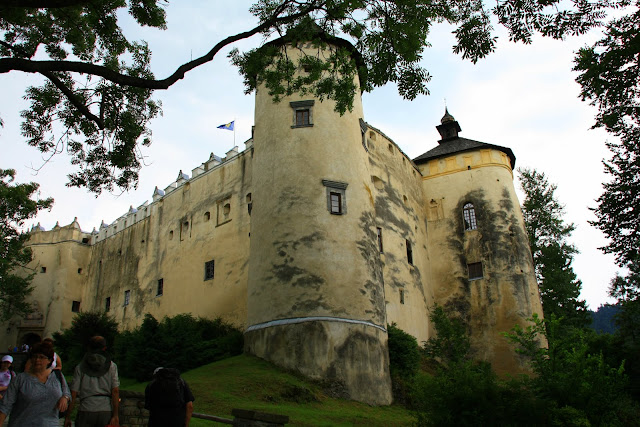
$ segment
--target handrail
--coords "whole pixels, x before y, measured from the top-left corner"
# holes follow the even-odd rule
[[[216,422],[224,424],[228,424],[233,425],[233,421],[232,419],[224,418],[216,416],[194,412],[193,414],[192,412],[192,418],[197,418]]]

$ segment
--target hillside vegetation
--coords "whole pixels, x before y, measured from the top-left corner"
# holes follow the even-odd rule
[[[255,410],[290,416],[290,425],[299,426],[341,426],[364,425],[368,426],[411,425],[414,421],[411,412],[402,406],[373,407],[362,403],[331,397],[330,387],[314,383],[297,375],[285,372],[265,361],[248,355],[241,355],[206,365],[184,373],[183,377],[189,384],[196,399],[194,403],[194,412],[232,418],[231,412],[234,408]],[[121,388],[138,391],[144,391],[146,383],[125,384]],[[212,427],[219,424],[204,420],[192,419],[192,425]]]

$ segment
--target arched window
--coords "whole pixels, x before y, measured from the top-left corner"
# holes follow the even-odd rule
[[[473,230],[477,229],[477,223],[476,218],[475,209],[472,203],[466,203],[463,208],[463,213],[464,225],[465,231],[469,230]]]

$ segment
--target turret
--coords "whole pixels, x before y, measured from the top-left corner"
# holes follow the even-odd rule
[[[432,250],[432,272],[435,301],[465,321],[471,334],[472,349],[477,357],[491,362],[497,371],[515,373],[527,370],[502,335],[516,324],[525,325],[533,313],[543,314],[523,218],[513,183],[513,172],[515,157],[509,148],[459,137],[460,125],[446,110],[441,123],[437,128],[442,137],[437,147],[414,159],[422,174],[429,233],[428,245]]]
[[[253,201],[248,291],[248,327],[244,338],[247,351],[284,367],[297,370],[310,377],[343,383],[352,398],[373,404],[387,404],[391,402],[384,293],[379,263],[373,261],[365,248],[376,247],[375,211],[367,187],[369,180],[367,151],[363,145],[362,106],[359,92],[355,96],[353,110],[341,115],[334,111],[335,102],[296,95],[283,98],[275,104],[265,87],[259,87],[256,94],[253,172]],[[318,55],[317,49],[309,44],[287,45],[287,56],[297,62],[305,49],[308,54]]]

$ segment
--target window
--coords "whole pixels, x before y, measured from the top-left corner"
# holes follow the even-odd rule
[[[343,215],[347,213],[346,196],[346,189],[348,185],[347,183],[326,180],[322,180],[323,185],[326,187],[327,203],[327,208],[330,213],[336,215]]]
[[[169,233],[169,240],[172,240],[173,238],[174,233],[172,229]]]
[[[301,101],[290,102],[290,105],[293,110],[293,123],[292,128],[305,127],[309,127],[313,126],[313,114],[312,107],[314,104],[314,100],[307,100]]]
[[[105,300],[105,310],[106,312],[110,311],[111,300],[110,297],[107,297]]]
[[[204,216],[204,220],[207,221],[211,220],[210,219],[210,212],[205,212]]]
[[[342,206],[341,199],[341,194],[336,192],[330,192],[330,203],[331,205],[330,210],[332,214],[340,214],[342,213],[341,204]]]
[[[413,265],[413,258],[411,242],[408,240],[406,240],[406,245],[407,259],[409,264],[412,265]]]
[[[78,268],[77,271],[78,274],[82,274],[82,268]]]
[[[156,296],[162,296],[163,294],[163,280],[162,278],[158,280],[157,285],[157,291]]]
[[[405,291],[402,289],[400,289],[399,292],[400,300],[400,304],[404,304],[405,302]]]
[[[46,267],[42,266],[44,267],[41,267],[41,273],[46,273]]]
[[[248,214],[251,215],[252,209],[252,195],[253,194],[249,193],[246,195],[246,199],[248,210]]]
[[[217,204],[217,226],[224,224],[232,220],[230,215],[231,211],[231,196],[226,198],[218,201]]]
[[[481,262],[477,262],[475,263],[471,263],[466,266],[468,266],[468,270],[469,280],[482,279],[483,277],[483,271],[482,264]]]
[[[124,296],[124,306],[125,306],[129,305],[130,301],[130,290],[126,290]]]
[[[384,252],[383,249],[382,233],[382,229],[379,227],[377,227],[377,239],[379,252],[382,253]]]
[[[300,110],[296,110],[296,121],[295,125],[298,126],[308,126],[310,123],[309,118],[310,114],[310,110],[308,109],[298,109]]]
[[[77,313],[80,311],[80,301],[72,301],[72,312]]]
[[[87,237],[83,238],[82,239],[82,243],[84,244],[88,244],[89,242],[89,238],[85,238]]]
[[[214,260],[212,260],[205,263],[205,273],[204,280],[210,280],[214,278]]]
[[[465,231],[469,230],[473,230],[477,229],[477,224],[475,211],[474,207],[472,203],[466,203],[463,208],[463,215]]]

